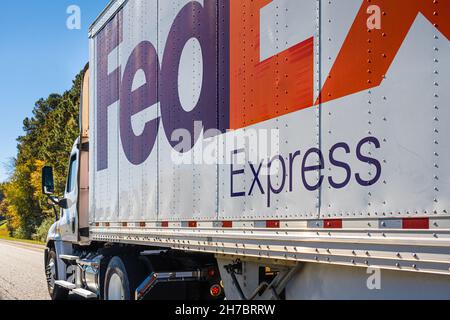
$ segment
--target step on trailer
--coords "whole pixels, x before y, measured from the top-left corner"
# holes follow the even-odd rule
[[[62,214],[49,233],[45,260],[50,294],[57,300],[72,292],[86,298],[119,299],[177,298],[182,299],[385,299],[450,298],[450,84],[450,1],[372,0],[323,1],[319,0],[205,0],[201,1],[113,0],[89,29],[90,63],[85,72],[80,113],[80,134],[71,152],[67,186],[63,199],[53,198],[52,168],[43,169],[43,189],[62,209]]]

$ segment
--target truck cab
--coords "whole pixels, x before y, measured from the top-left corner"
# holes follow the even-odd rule
[[[78,200],[78,183],[77,179],[79,154],[78,145],[78,138],[72,149],[69,162],[67,180],[63,198],[58,201],[61,210],[58,218],[53,227],[51,228],[47,238],[47,243],[59,240],[77,243],[79,239],[78,234],[79,227],[78,226],[78,210],[77,206]]]

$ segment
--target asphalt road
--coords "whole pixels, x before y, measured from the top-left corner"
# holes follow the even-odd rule
[[[47,289],[44,268],[44,248],[40,246],[0,240],[0,300],[50,300]]]

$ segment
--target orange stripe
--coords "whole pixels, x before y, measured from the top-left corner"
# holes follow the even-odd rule
[[[402,228],[405,229],[429,229],[429,218],[406,218],[402,220]]]
[[[313,37],[291,48],[264,61],[260,62],[260,9],[271,2],[271,0],[241,0],[239,1],[230,1],[230,129],[238,129],[312,106],[314,102],[314,41]]]
[[[274,229],[279,228],[280,228],[280,221],[278,220],[269,220],[271,221],[266,221],[266,228],[273,228],[271,229],[276,228]]]
[[[232,228],[233,226],[233,222],[231,221],[223,221],[222,224],[222,228]]]
[[[336,99],[378,86],[381,84],[414,22],[420,11],[442,32],[449,38],[450,32],[450,1],[422,0],[373,0],[371,1],[364,1],[322,90],[320,97],[316,104],[320,102],[324,103]],[[382,11],[382,30],[368,30],[367,25],[368,14],[366,9],[371,5],[378,5]]]
[[[191,228],[197,228],[197,222],[195,221],[191,221],[189,222],[188,223],[188,227]]]
[[[324,220],[324,228],[327,229],[342,229],[343,225],[343,221],[340,219],[326,219],[328,220]]]

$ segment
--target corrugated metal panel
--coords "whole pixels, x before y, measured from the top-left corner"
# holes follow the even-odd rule
[[[156,98],[158,90],[159,66],[156,60],[156,49],[152,44],[157,43],[158,36],[157,31],[158,22],[157,1],[131,1],[123,8],[123,41],[119,48],[119,63],[121,70],[120,115],[120,126],[115,134],[118,138],[119,148],[119,221],[152,221],[157,219],[157,189],[158,177],[156,164],[157,160],[157,152],[150,152],[156,147],[156,139],[155,134],[159,124],[159,105]]]

